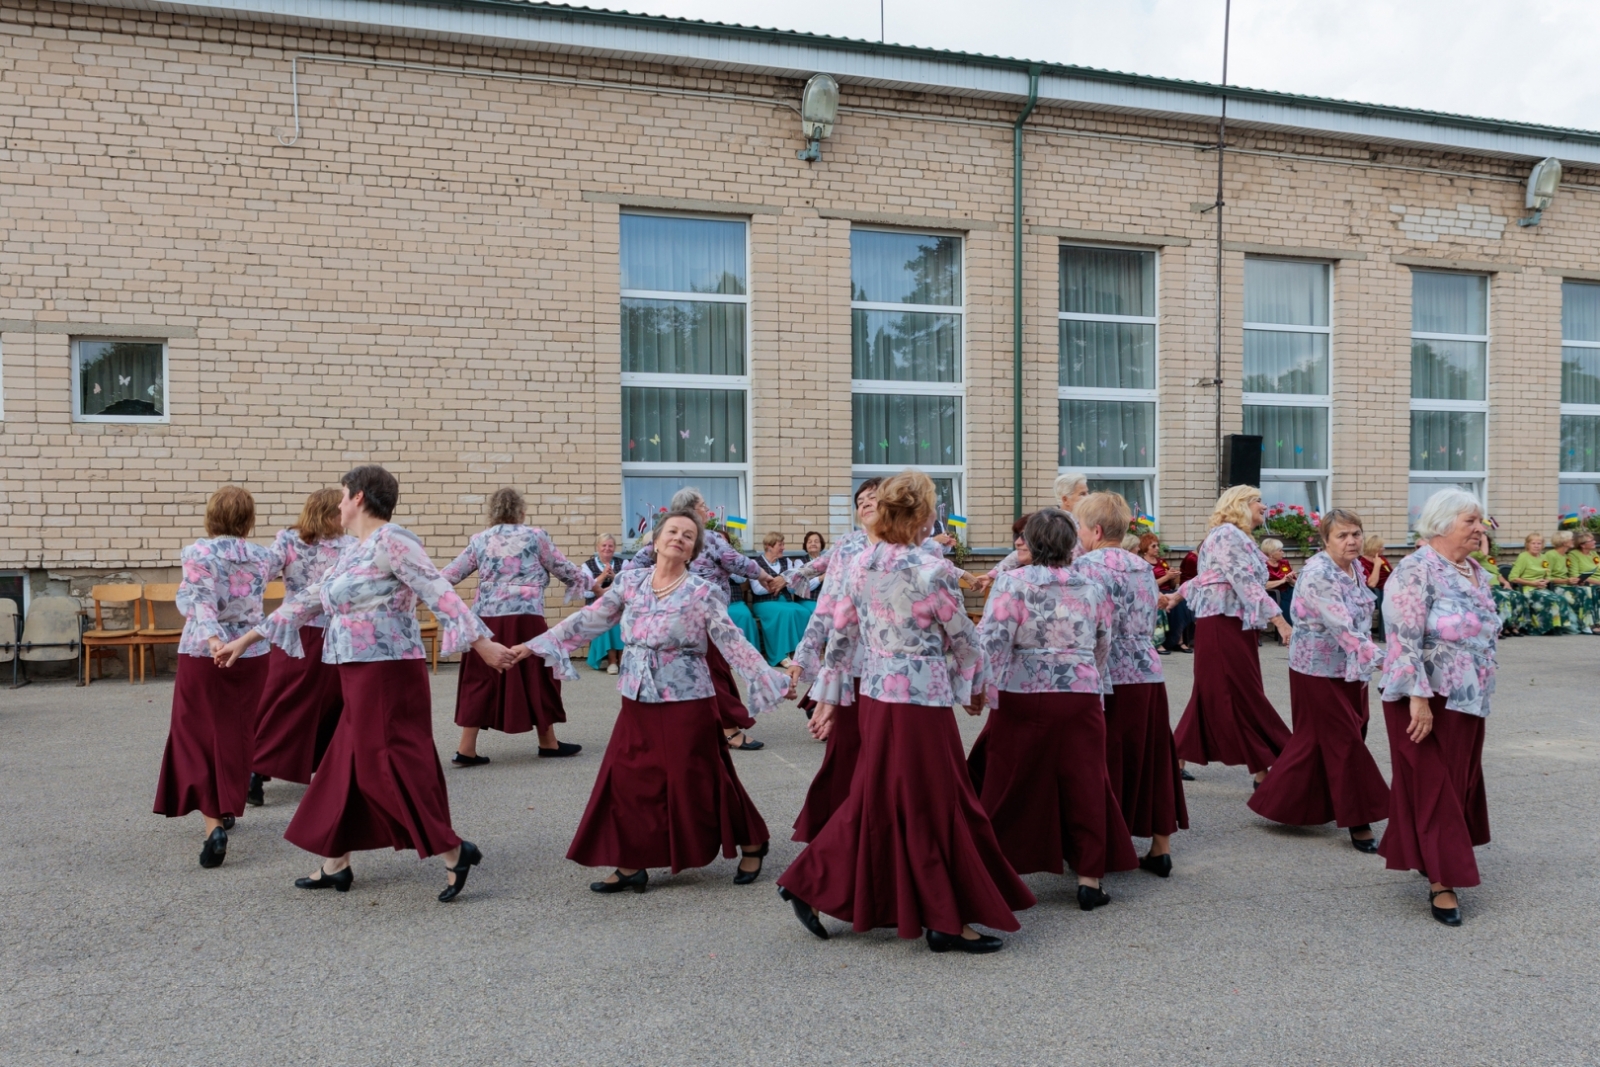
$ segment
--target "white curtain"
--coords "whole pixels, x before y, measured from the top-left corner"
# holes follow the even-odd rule
[[[1068,319],[1059,321],[1060,361],[1059,384],[1064,387],[1146,389],[1155,389],[1155,326],[1147,324],[1106,322]]]
[[[1060,311],[1070,313],[1146,317],[1155,315],[1154,253],[1146,252],[1066,246],[1060,250]]]
[[[1487,335],[1487,278],[1483,276],[1417,271],[1413,274],[1413,332],[1477,335]]]
[[[745,397],[743,390],[707,390],[643,387],[622,388],[622,458],[624,462],[742,463],[747,461]]]
[[[853,395],[853,423],[855,440],[854,463],[860,465],[951,466],[963,463],[961,438],[962,415],[960,398],[947,396],[895,395],[858,393]]]
[[[914,312],[904,313],[855,309],[852,314],[853,377],[858,380],[881,380],[953,383],[961,381],[961,324],[959,315]]]
[[[962,306],[961,241],[958,237],[862,230],[852,230],[851,242],[852,301],[948,306]]]
[[[1412,339],[1412,398],[1422,399],[1484,400],[1486,395],[1486,345],[1482,342]]]
[[[1485,415],[1479,412],[1431,411],[1412,411],[1411,416],[1411,446],[1410,469],[1414,471],[1481,471],[1485,469]]]
[[[741,222],[697,219],[679,217],[623,214],[620,218],[621,287],[625,290],[646,290],[691,293],[742,294],[746,292],[745,224]]]
[[[85,415],[160,417],[164,412],[164,347],[161,343],[94,341],[78,341],[77,346],[79,370],[80,414]]]
[[[1327,264],[1247,258],[1245,262],[1245,322],[1286,325],[1329,326],[1329,268]]]
[[[1245,434],[1260,435],[1263,440],[1262,469],[1326,469],[1329,465],[1327,452],[1328,430],[1328,411],[1326,407],[1270,406],[1247,405],[1243,409],[1243,425]]]
[[[1116,467],[1155,467],[1155,405],[1147,402],[1130,402],[1106,400],[1062,400],[1060,404],[1060,465],[1079,468]]]
[[[728,375],[745,374],[746,307],[741,303],[678,301],[624,298],[621,303],[622,370],[628,372]]]

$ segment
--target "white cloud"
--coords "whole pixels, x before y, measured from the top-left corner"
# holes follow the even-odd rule
[[[1600,129],[1600,67],[1593,62],[1594,43],[1600,40],[1600,2],[1580,0],[1234,0],[1229,82],[1258,88],[1589,129]],[[1222,0],[900,0],[885,0],[886,35],[890,42],[1003,55],[1215,82],[1221,73]],[[811,0],[804,4],[771,0],[637,0],[628,10],[869,39],[878,38],[878,5],[870,0]]]

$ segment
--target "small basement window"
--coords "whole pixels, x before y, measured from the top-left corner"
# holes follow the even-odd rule
[[[167,347],[164,341],[75,339],[72,344],[74,415],[76,421],[109,422],[167,422]]]

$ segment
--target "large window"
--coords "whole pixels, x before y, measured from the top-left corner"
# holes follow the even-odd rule
[[[748,516],[748,412],[749,406],[747,224],[742,221],[625,213],[620,216],[621,305],[621,439],[624,521],[630,530],[665,505],[679,488],[690,484],[702,490],[709,506],[729,514]]]
[[[167,422],[167,354],[165,342],[156,341],[74,339],[72,343],[72,384],[75,420],[86,422]]]
[[[1413,273],[1413,299],[1409,517],[1414,523],[1428,497],[1444,486],[1459,486],[1482,499],[1486,467],[1488,308],[1489,288],[1486,276],[1418,271]]]
[[[1559,469],[1560,473],[1560,510],[1565,512],[1584,507],[1600,509],[1600,285],[1567,281],[1562,285],[1562,366]]]
[[[964,436],[964,303],[961,237],[857,229],[851,235],[852,309],[853,474],[855,483],[913,466],[932,477],[945,511],[958,513],[963,506]]]
[[[1060,250],[1058,331],[1059,335],[1059,469],[1082,471],[1089,476],[1091,489],[1118,492],[1146,514],[1154,514],[1156,457],[1156,265],[1154,252],[1064,245]]]
[[[1327,507],[1330,469],[1330,409],[1331,268],[1328,264],[1248,257],[1245,261],[1242,418],[1244,433],[1262,436],[1261,490],[1265,504],[1290,503],[1319,511]]]

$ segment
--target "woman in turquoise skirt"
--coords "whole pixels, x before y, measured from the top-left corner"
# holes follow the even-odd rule
[[[596,542],[596,555],[583,564],[593,580],[590,591],[584,593],[585,607],[612,586],[621,563],[614,559],[618,542],[612,534],[603,534]],[[623,646],[619,624],[590,641],[587,659],[590,668],[597,671],[604,669],[608,674],[617,674]]]
[[[815,608],[814,601],[798,599],[786,589],[773,594],[754,584],[751,588],[753,613],[759,621],[763,640],[761,648],[769,663],[774,666],[782,665],[798,646]],[[769,575],[784,576],[803,565],[801,560],[784,557],[785,539],[781,533],[771,532],[763,539],[763,554],[755,560]]]

